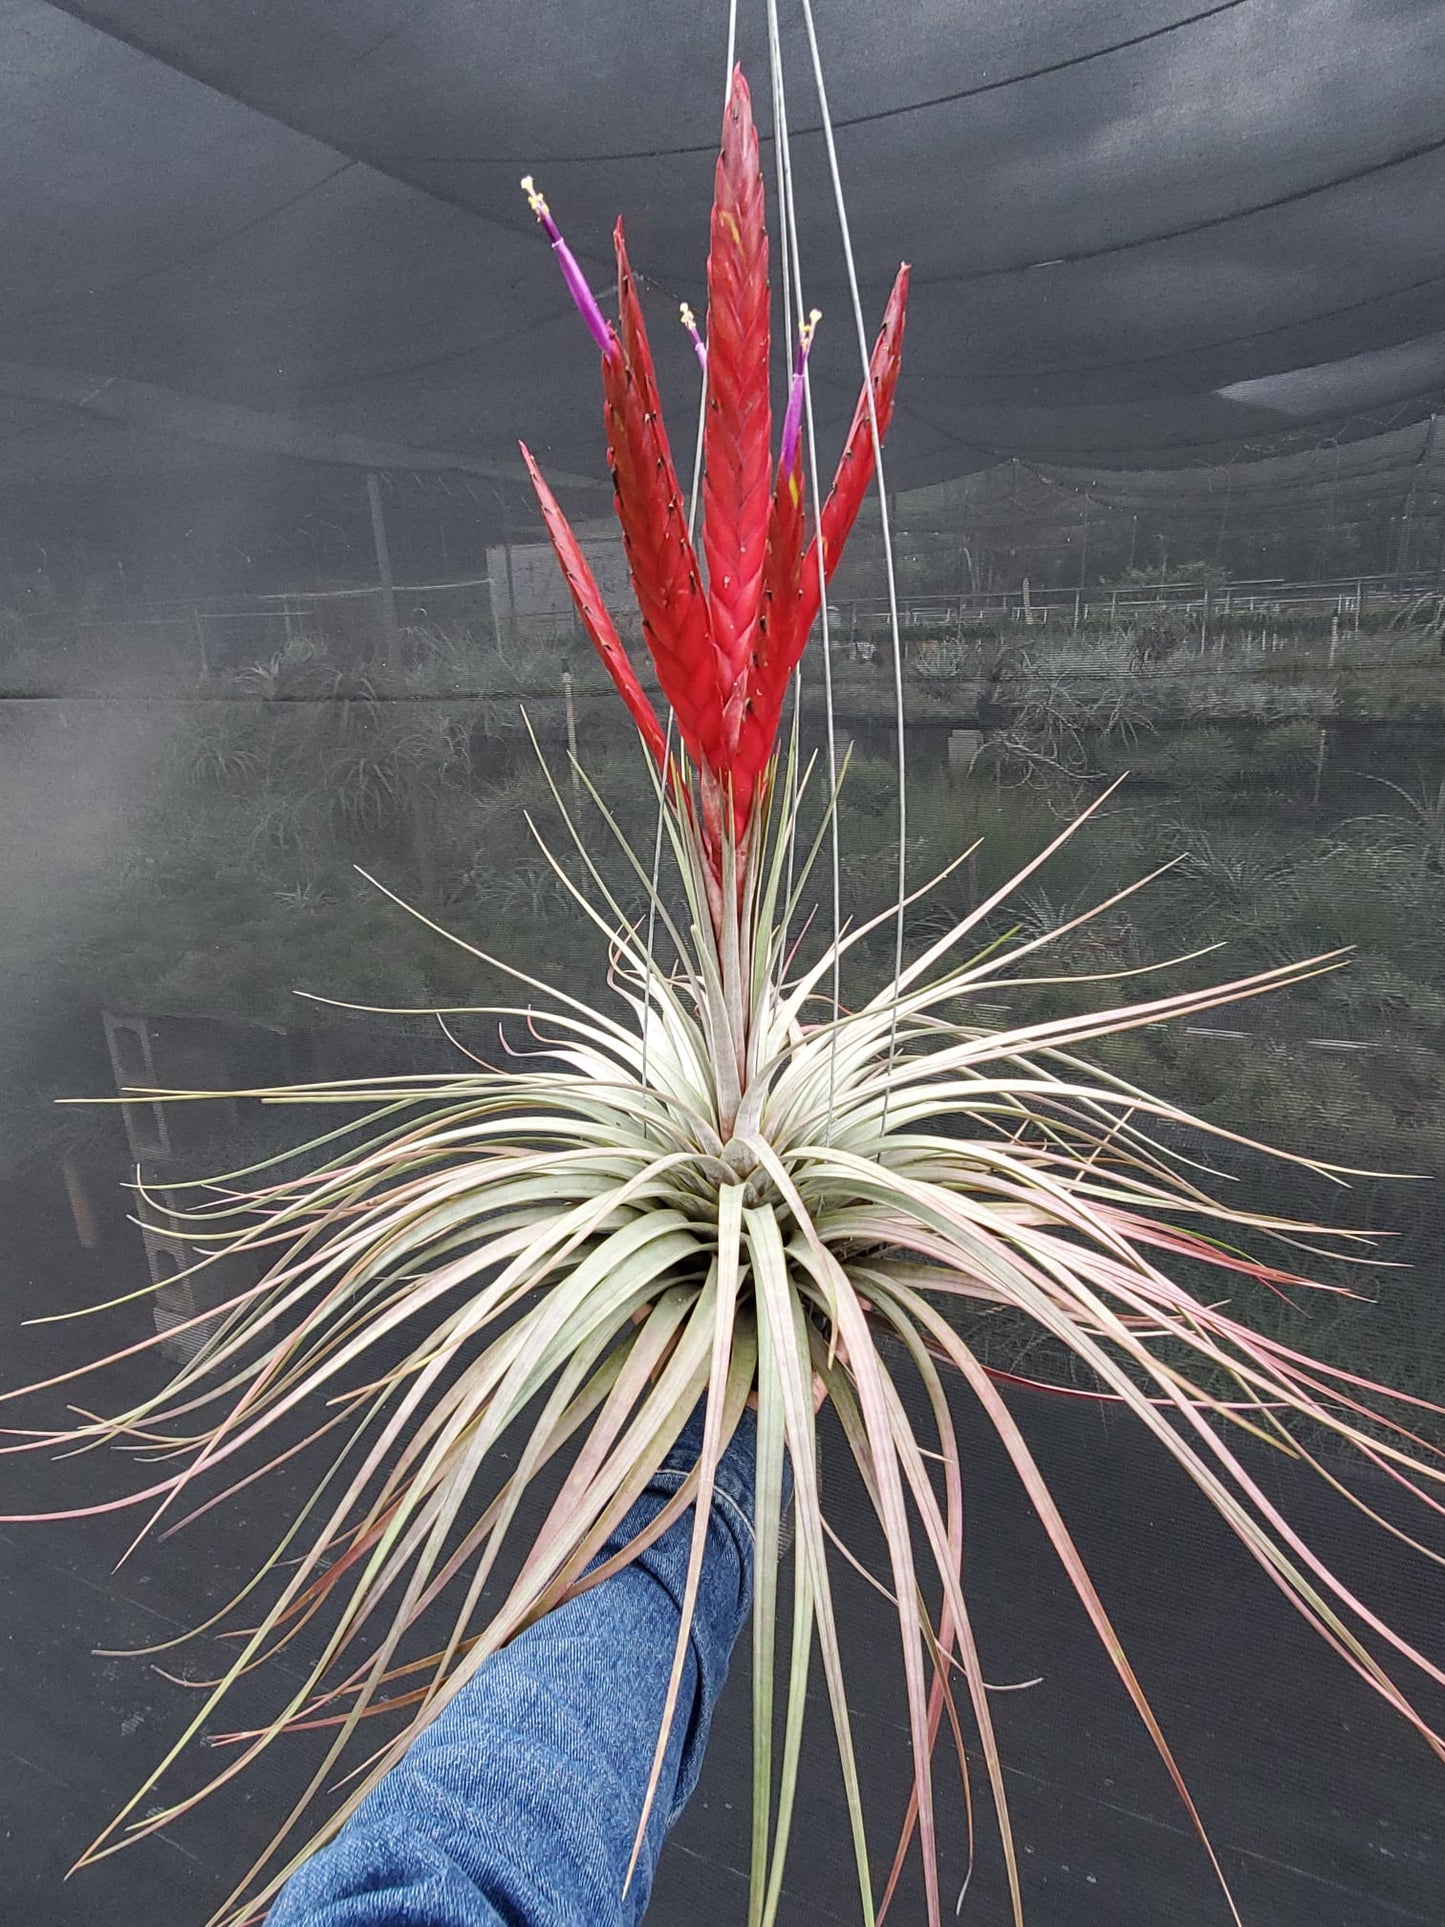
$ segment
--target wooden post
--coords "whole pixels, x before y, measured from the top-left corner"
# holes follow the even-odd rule
[[[1332,617],[1328,661],[1328,666],[1331,670],[1335,667],[1340,638],[1340,618],[1337,611]]]
[[[1216,534],[1215,559],[1216,565],[1221,563],[1229,513],[1233,478],[1233,470],[1231,466],[1227,473],[1221,514]]]
[[[78,1242],[84,1249],[97,1249],[101,1243],[101,1237],[93,1204],[80,1167],[72,1155],[66,1153],[61,1162],[61,1170]]]
[[[1091,498],[1086,493],[1084,500],[1081,534],[1079,575],[1078,586],[1081,598],[1086,579],[1089,543]]]
[[[487,598],[494,644],[500,658],[504,655],[505,649],[501,614],[498,605],[497,584],[489,572],[486,580]]]
[[[192,618],[193,632],[198,652],[202,676],[209,677],[210,667],[207,645],[204,616],[198,605],[192,608]]]
[[[401,635],[379,479],[376,471],[368,471],[366,480],[380,589],[386,665],[394,674],[401,671]]]
[[[578,764],[576,724],[572,672],[567,668],[562,677],[566,731],[571,782],[575,802],[580,805],[581,799],[581,784]]]
[[[512,534],[510,511],[505,492],[497,491],[502,511],[504,564],[507,597],[509,638],[514,649],[519,645],[519,626],[513,563]]]
[[[981,751],[984,739],[982,730],[977,729],[954,729],[949,732],[947,744],[947,764],[950,777],[966,778],[970,773]]]
[[[1024,618],[1026,624],[1031,626],[1034,619],[1029,576],[1025,575],[1022,580],[1022,591]]]

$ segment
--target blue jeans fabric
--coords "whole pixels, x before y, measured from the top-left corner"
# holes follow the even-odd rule
[[[483,1666],[339,1831],[285,1886],[268,1915],[268,1927],[629,1927],[644,1915],[662,1843],[695,1787],[716,1702],[734,1643],[751,1606],[756,1422],[747,1411],[719,1469],[694,1620],[664,1767],[636,1870],[625,1896],[623,1887],[654,1754],[679,1625],[693,1517],[690,1509],[636,1562],[531,1627]],[[701,1450],[701,1408],[606,1550],[633,1538],[682,1482]]]

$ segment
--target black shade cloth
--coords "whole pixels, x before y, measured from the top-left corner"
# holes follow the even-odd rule
[[[0,14],[5,274],[0,359],[55,374],[155,384],[175,394],[168,421],[122,435],[5,382],[0,480],[151,476],[173,456],[185,396],[291,417],[299,434],[353,436],[434,451],[515,471],[515,438],[523,432],[561,471],[598,474],[594,368],[515,183],[536,166],[583,260],[606,279],[612,217],[621,210],[650,283],[662,361],[673,392],[692,393],[690,360],[670,305],[701,294],[706,201],[722,77],[725,11],[603,0],[512,9],[459,0],[359,0],[345,8],[293,0],[216,10],[173,0],[104,0],[58,6],[20,0]],[[1253,0],[1193,9],[1183,0],[992,11],[927,0],[877,13],[826,0],[817,9],[865,299],[874,311],[900,255],[913,260],[918,284],[890,480],[905,488],[1016,455],[1145,467],[1267,451],[1272,435],[1337,440],[1428,415],[1443,386],[1439,8],[1428,0]],[[856,363],[812,84],[796,10],[783,10],[808,292],[826,311],[814,365],[832,434],[851,403]],[[743,8],[740,44],[768,124],[762,8]]]

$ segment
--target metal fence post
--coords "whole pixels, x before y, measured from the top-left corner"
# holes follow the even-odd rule
[[[379,479],[376,471],[367,471],[366,480],[380,589],[386,660],[388,669],[396,674],[402,669],[401,634]]]

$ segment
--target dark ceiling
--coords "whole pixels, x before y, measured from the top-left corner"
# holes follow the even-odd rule
[[[701,295],[711,157],[723,82],[727,9],[630,0],[249,0],[228,6],[185,0],[12,0],[0,5],[0,256],[0,486],[194,488],[239,446],[254,480],[256,458],[426,466],[439,453],[481,476],[516,474],[515,439],[524,433],[554,471],[602,477],[595,362],[516,184],[534,169],[586,266],[606,278],[612,217],[625,214],[635,261],[647,273],[666,388],[685,418],[697,381],[674,305]],[[1445,141],[1439,0],[1036,0],[1027,8],[924,0],[815,0],[869,323],[901,255],[915,263],[915,289],[891,483],[925,484],[1015,455],[1043,462],[1159,469],[1335,443],[1423,420],[1445,392]],[[783,0],[784,58],[808,293],[826,312],[814,368],[831,434],[851,407],[857,360],[799,4]],[[743,0],[738,45],[768,124],[763,0]]]

